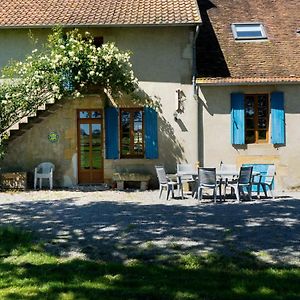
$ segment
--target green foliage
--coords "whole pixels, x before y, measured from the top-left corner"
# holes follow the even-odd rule
[[[0,158],[1,160],[4,156],[6,151],[6,143],[8,139],[8,136],[6,134],[2,134],[2,137],[0,133]]]
[[[27,116],[36,111],[39,106],[46,103],[56,101],[66,97],[79,97],[84,93],[93,85],[106,90],[115,97],[119,95],[123,92],[128,93],[133,92],[137,85],[137,82],[132,70],[129,53],[120,51],[113,43],[108,43],[104,44],[100,47],[96,47],[93,43],[93,37],[87,32],[82,35],[77,29],[64,34],[62,29],[58,28],[49,36],[46,44],[41,50],[35,49],[32,52],[23,62],[15,62],[4,68],[2,72],[2,83],[0,86],[0,150],[3,143],[3,134],[6,130],[25,116]]]
[[[151,264],[136,260],[125,263],[108,262],[78,259],[70,259],[58,257],[51,255],[33,242],[33,235],[25,231],[11,227],[0,227],[0,299],[7,299],[133,299],[220,299],[268,299],[272,300],[295,299],[300,299],[300,270],[296,267],[286,267],[266,264],[258,261],[255,257],[248,254],[235,257],[227,257],[208,253],[202,256],[189,254],[180,256],[177,260],[164,261],[164,263],[153,261]]]

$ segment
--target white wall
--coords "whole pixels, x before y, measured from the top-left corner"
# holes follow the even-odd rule
[[[204,141],[198,146],[202,148],[202,158],[204,166],[217,166],[220,162],[238,164],[247,163],[275,163],[277,169],[276,184],[276,188],[280,190],[296,188],[300,188],[300,132],[299,128],[300,120],[300,85],[268,85],[264,86],[224,86],[216,87],[204,86],[200,87],[199,96],[199,104],[202,111],[200,118],[203,125],[203,135],[199,137]],[[238,148],[231,145],[231,135],[230,94],[233,92],[254,93],[270,93],[275,91],[280,91],[284,92],[285,98],[286,136],[286,145],[278,148],[274,147],[270,142],[266,144],[253,144]]]

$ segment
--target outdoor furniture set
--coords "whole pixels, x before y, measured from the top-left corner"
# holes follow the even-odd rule
[[[219,168],[199,168],[196,170],[191,164],[177,164],[177,174],[166,174],[164,166],[155,166],[159,184],[159,197],[161,197],[163,189],[166,189],[167,193],[166,197],[168,201],[171,192],[173,199],[176,187],[179,197],[184,198],[183,186],[184,182],[191,184],[192,188],[192,196],[200,200],[203,198],[203,190],[208,189],[212,190],[214,203],[217,199],[217,193],[219,193],[220,200],[226,200],[226,193],[229,188],[232,196],[233,194],[238,201],[247,197],[251,200],[252,198],[253,187],[256,186],[257,192],[257,197],[260,198],[260,191],[263,190],[266,197],[267,197],[267,190],[269,190],[273,199],[274,199],[273,185],[274,187],[275,165],[269,165],[266,174],[260,174],[260,172],[254,171],[252,166],[241,166],[238,171],[235,165],[228,165],[221,163]]]
[[[177,164],[177,174],[166,174],[164,166],[155,166],[157,176],[159,183],[159,197],[161,198],[163,190],[166,189],[167,193],[166,197],[168,201],[171,192],[172,199],[175,197],[175,187],[179,197],[184,200],[184,192],[183,185],[187,184],[192,186],[192,196],[200,200],[203,198],[203,190],[208,189],[213,190],[213,199],[215,203],[219,192],[219,200],[226,200],[226,193],[229,188],[232,196],[234,194],[238,201],[247,196],[251,201],[252,197],[253,187],[255,187],[257,192],[257,197],[260,198],[260,192],[263,191],[266,198],[268,189],[274,200],[274,189],[275,166],[269,164],[266,174],[260,174],[260,172],[254,171],[252,166],[241,166],[239,172],[235,165],[229,165],[221,163],[219,168],[195,168],[190,164]],[[49,162],[42,162],[34,169],[34,189],[36,189],[38,181],[40,189],[42,188],[42,179],[48,179],[50,189],[53,189],[53,174],[55,167],[53,163]],[[150,179],[150,175],[145,175],[130,173],[122,174],[118,173],[114,173],[113,179],[118,183],[118,189],[124,189],[124,181],[139,181],[141,190],[147,189],[148,182]]]

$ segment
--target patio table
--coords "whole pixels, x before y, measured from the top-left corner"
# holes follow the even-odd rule
[[[237,176],[239,175],[239,171],[230,171],[216,170],[216,175],[220,177],[228,177]],[[179,179],[180,178],[183,176],[191,176],[195,177],[198,176],[198,171],[196,170],[192,171],[185,172],[187,171],[185,171],[177,172],[176,175]],[[260,172],[254,171],[252,172],[252,176],[256,176],[260,175]]]

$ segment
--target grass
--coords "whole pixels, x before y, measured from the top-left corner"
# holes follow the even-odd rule
[[[45,251],[41,245],[34,243],[34,237],[31,233],[12,227],[0,227],[0,299],[57,299],[61,300],[82,299],[129,299],[177,299],[207,299],[300,299],[300,268],[268,265],[259,261],[253,256],[247,253],[241,254],[237,257],[225,257],[209,253],[201,256],[183,255],[174,260],[151,264],[136,260],[119,263],[73,259],[67,259],[51,255]]]

